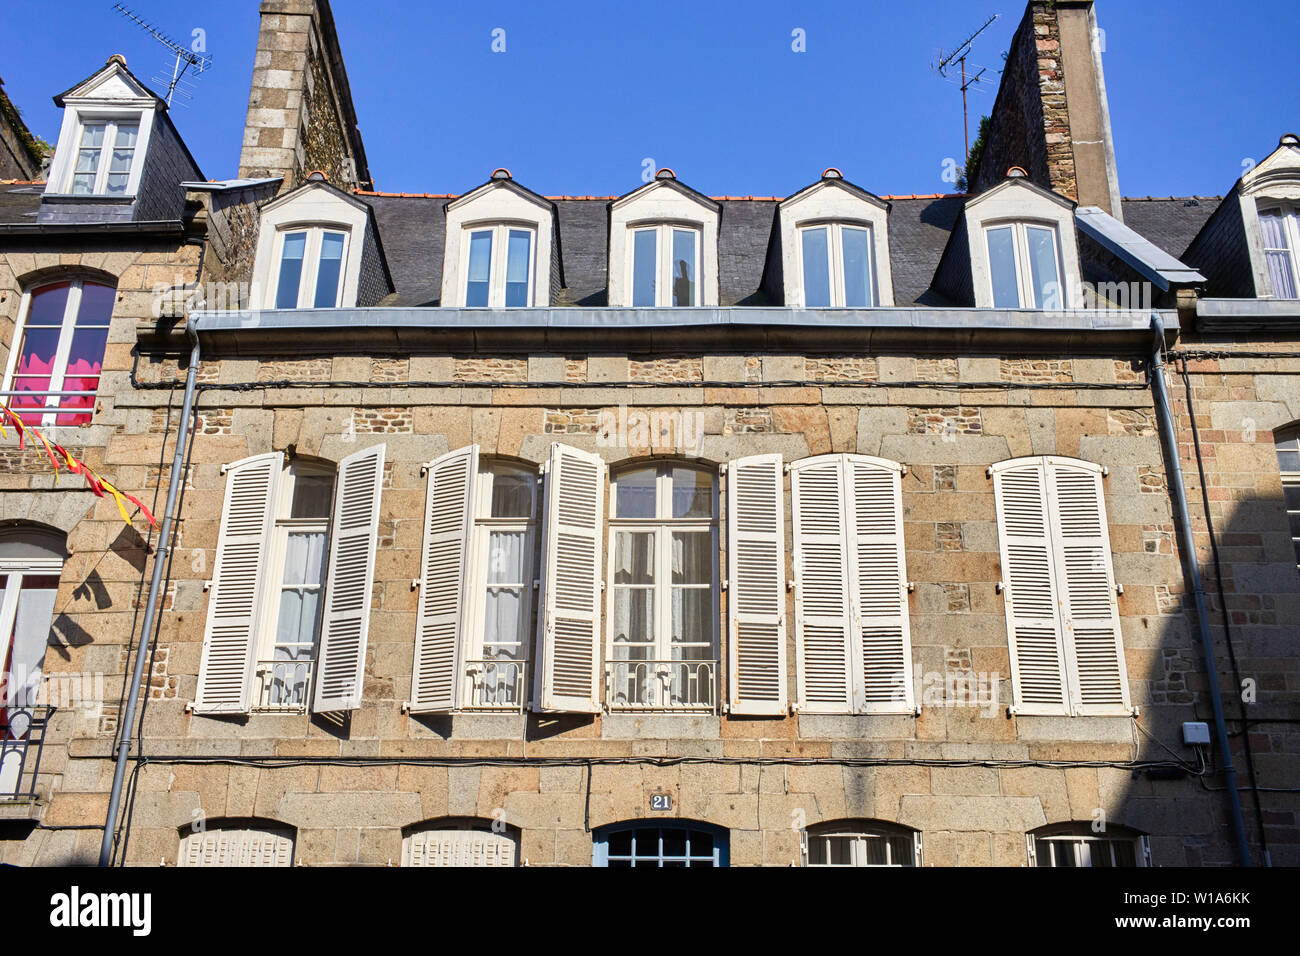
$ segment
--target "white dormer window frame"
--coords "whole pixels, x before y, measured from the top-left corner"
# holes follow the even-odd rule
[[[356,307],[368,217],[364,204],[319,182],[311,181],[268,204],[262,208],[250,303],[257,308],[276,309],[283,272],[285,246],[290,237],[304,235],[303,259],[298,278],[299,287],[292,308],[351,308]],[[320,274],[323,248],[339,233],[343,236],[338,279],[333,302],[328,305],[315,306],[316,287]]]
[[[669,170],[662,170],[655,180],[614,201],[610,208],[610,245],[608,303],[611,307],[674,308],[675,255],[673,247],[675,233],[687,233],[693,237],[695,280],[691,306],[715,307],[719,301],[719,279],[717,242],[720,210],[717,204],[678,183]],[[655,288],[654,305],[637,305],[636,290],[637,242],[640,234],[643,251],[651,233],[655,238]]]
[[[1057,311],[1077,307],[1082,301],[1082,278],[1074,220],[1074,202],[1035,185],[1023,178],[1010,177],[968,202],[964,211],[973,294],[977,308],[1011,308],[1040,311]],[[995,300],[995,274],[990,238],[1004,238],[1009,228],[1015,272],[1014,284],[1018,305],[997,304]],[[1032,242],[1038,230],[1048,230],[1052,237],[1057,295],[1040,297],[1039,289],[1050,289],[1050,282],[1036,283],[1034,278]]]
[[[857,308],[890,307],[894,305],[891,263],[889,254],[888,203],[845,180],[836,168],[825,170],[822,179],[783,200],[779,208],[779,221],[784,300],[786,305],[797,308]],[[864,306],[848,294],[844,256],[844,235],[846,230],[859,230],[868,233],[868,301]],[[818,297],[809,295],[805,242],[818,229],[826,229],[826,280],[829,286],[829,302],[822,306]]]
[[[796,229],[800,303],[803,308],[872,308],[879,302],[874,231],[873,223],[860,221],[825,220],[800,223]],[[828,301],[824,304],[809,305],[809,277],[807,255],[807,242],[811,234],[825,230],[826,273],[828,286]],[[866,235],[866,249],[867,281],[865,285],[865,302],[849,301],[858,297],[849,295],[847,268],[844,247],[845,232]]]
[[[626,258],[626,286],[631,297],[629,304],[634,307],[652,308],[693,307],[701,304],[701,270],[703,238],[703,224],[698,222],[660,221],[629,223],[628,254]],[[653,237],[654,246],[653,261],[654,290],[652,302],[638,301],[637,279],[639,270],[645,269],[648,237]],[[678,285],[681,242],[685,236],[691,241],[690,284],[689,301],[681,302]]]
[[[1247,250],[1256,297],[1288,299],[1300,296],[1300,137],[1289,133],[1281,138],[1277,148],[1263,160],[1243,175],[1234,191],[1244,225]],[[1270,213],[1281,213],[1281,236],[1266,237],[1263,218]],[[1289,265],[1291,288],[1280,288],[1273,268],[1282,263]],[[1285,241],[1285,246],[1276,243],[1279,238]]]
[[[514,182],[506,170],[497,170],[488,182],[448,203],[446,210],[446,239],[440,304],[448,307],[507,308],[542,307],[550,305],[553,248],[556,240],[554,233],[554,208],[549,201]],[[526,295],[522,304],[511,293],[510,234],[526,232],[529,237]],[[481,266],[472,261],[475,241],[489,232],[491,248],[486,279],[481,278]],[[487,282],[487,303],[481,303],[481,295],[470,305],[471,266],[476,270],[475,283]]]
[[[1257,203],[1258,215],[1260,222],[1260,242],[1268,275],[1271,295],[1277,298],[1294,299],[1300,297],[1300,203],[1260,198]],[[1265,217],[1278,217],[1278,232],[1272,239],[1264,226]]]

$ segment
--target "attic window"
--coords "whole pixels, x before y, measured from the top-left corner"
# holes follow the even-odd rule
[[[1053,225],[1021,222],[995,224],[985,229],[993,308],[1015,308],[1058,309],[1062,307],[1062,284],[1057,229]]]
[[[630,258],[632,306],[640,308],[669,307],[686,307],[699,305],[699,284],[701,244],[699,230],[693,227],[669,223],[631,229]]]
[[[467,227],[462,243],[465,281],[465,307],[526,307],[530,305],[531,282],[535,231],[534,227],[514,224]]]
[[[1259,217],[1264,252],[1274,296],[1281,299],[1295,299],[1300,297],[1297,288],[1297,276],[1300,272],[1300,214],[1294,205],[1281,205],[1260,210]]]
[[[824,223],[799,229],[804,302],[806,308],[846,307],[851,308],[871,308],[875,302],[872,228],[864,224]]]
[[[280,233],[277,271],[273,302],[276,309],[311,308],[333,308],[337,306],[349,232],[332,229],[314,227],[286,229]]]
[[[132,168],[135,160],[139,130],[139,118],[134,116],[129,118],[82,118],[78,136],[78,151],[72,174],[70,192],[75,195],[128,196]]]

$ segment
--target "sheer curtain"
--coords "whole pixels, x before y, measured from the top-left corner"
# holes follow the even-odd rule
[[[1286,232],[1285,216],[1279,212],[1260,213],[1259,219],[1261,227],[1264,247],[1274,293],[1277,298],[1297,299],[1297,287],[1292,267],[1291,253]]]

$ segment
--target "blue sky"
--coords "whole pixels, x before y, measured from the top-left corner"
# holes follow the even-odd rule
[[[383,0],[333,0],[332,4],[372,173],[381,191],[460,192],[485,180],[494,166],[508,166],[521,183],[546,194],[619,194],[639,185],[644,161],[673,167],[683,181],[709,194],[788,195],[815,179],[828,164],[841,167],[848,178],[878,193],[945,192],[944,162],[962,155],[961,92],[930,69],[941,47],[951,48],[996,12],[1001,18],[976,42],[970,62],[988,67],[989,83],[971,95],[972,137],[979,115],[991,111],[1001,61],[1025,7],[1020,0],[932,0],[928,2],[694,2],[687,9],[645,4]],[[1300,9],[1294,0],[1254,0],[1248,15],[1213,0],[1098,0],[1098,18],[1107,40],[1103,59],[1124,195],[1221,194],[1240,176],[1244,161],[1263,159],[1286,131],[1300,131],[1300,101],[1292,75]],[[235,176],[258,28],[257,0],[181,5],[172,0],[132,0],[126,5],[179,40],[202,28],[214,67],[194,84],[192,103],[174,110],[177,124],[208,178]],[[30,30],[8,47],[1,72],[8,93],[35,131],[53,141],[60,117],[50,98],[91,73],[116,51],[146,83],[168,66],[164,49],[113,10],[111,0],[64,0],[58,30]],[[807,52],[792,52],[793,30],[804,30]],[[492,52],[493,30],[504,29],[505,53]]]

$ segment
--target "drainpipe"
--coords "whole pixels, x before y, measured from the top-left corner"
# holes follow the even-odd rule
[[[1209,626],[1205,595],[1195,546],[1171,408],[1164,377],[1165,368],[1162,357],[1165,333],[1162,318],[1158,314],[1151,316],[1154,338],[1152,360],[1152,389],[1163,443],[1169,463],[1171,496],[1177,512],[1180,542],[1183,559],[1192,583],[1198,631],[1205,662],[1209,697],[1212,708],[1218,746],[1221,753],[1229,812],[1235,837],[1240,866],[1248,867],[1253,865],[1248,843],[1219,687],[1214,647]]]
[[[170,548],[173,515],[181,483],[178,479],[182,470],[189,433],[200,348],[196,319],[187,315],[186,331],[192,345],[175,451],[169,478],[169,484],[160,533],[132,677],[126,689],[126,709],[122,720],[113,781],[100,851],[99,866],[110,866],[126,766],[131,746],[137,699],[146,661],[145,646],[153,631],[159,594]]]

